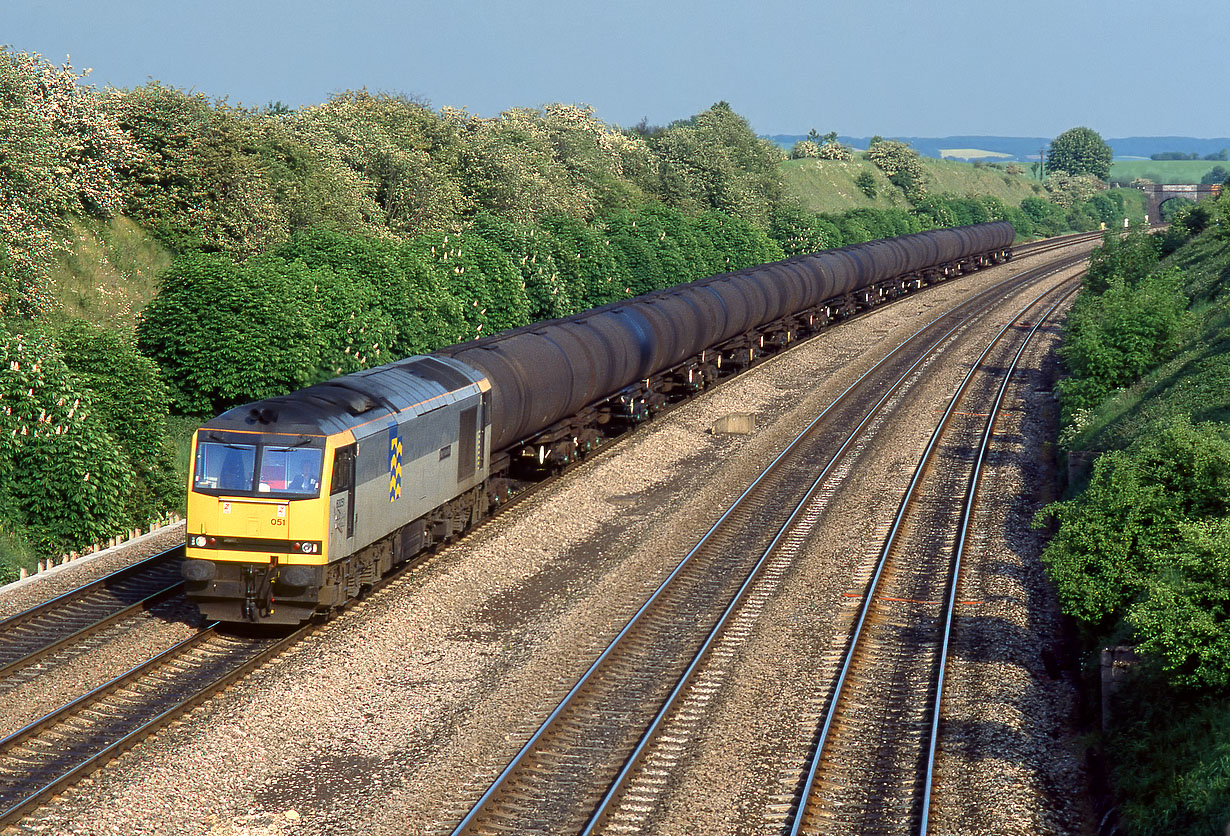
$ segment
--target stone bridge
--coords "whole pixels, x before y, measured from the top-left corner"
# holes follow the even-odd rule
[[[1160,223],[1162,218],[1161,209],[1162,205],[1173,198],[1183,198],[1196,202],[1219,195],[1222,188],[1220,184],[1208,185],[1160,184],[1139,187],[1147,196],[1147,210],[1148,218],[1151,223]]]

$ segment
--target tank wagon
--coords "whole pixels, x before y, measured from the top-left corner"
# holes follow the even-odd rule
[[[398,563],[472,525],[506,494],[510,477],[558,469],[596,447],[604,437],[650,418],[657,410],[851,313],[924,285],[1009,259],[1015,232],[1003,222],[925,232],[811,254],[673,287],[560,319],[531,325],[328,381],[300,391],[231,409],[204,425],[193,438],[184,573],[188,594],[212,620],[296,623],[353,599]]]

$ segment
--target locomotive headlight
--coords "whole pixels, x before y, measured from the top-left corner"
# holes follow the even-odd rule
[[[306,554],[310,554],[314,552],[314,544],[309,542],[305,542],[302,546],[302,551]]]
[[[193,544],[195,547],[202,548],[206,547],[207,543],[207,538],[203,535],[198,535],[193,538]]]

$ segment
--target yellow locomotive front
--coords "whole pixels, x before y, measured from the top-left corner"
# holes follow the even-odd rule
[[[203,428],[194,436],[192,469],[190,473],[184,573],[189,593],[208,619],[299,623],[317,609],[323,570],[328,561],[328,475],[324,466],[334,458],[327,436],[209,429]]]

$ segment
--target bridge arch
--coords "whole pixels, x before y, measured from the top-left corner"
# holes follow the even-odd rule
[[[1158,224],[1161,220],[1161,205],[1175,198],[1183,198],[1196,202],[1219,195],[1222,188],[1221,184],[1207,185],[1175,184],[1155,184],[1138,187],[1147,195],[1147,210],[1149,221]]]

